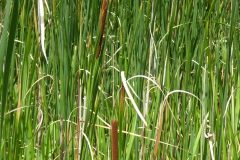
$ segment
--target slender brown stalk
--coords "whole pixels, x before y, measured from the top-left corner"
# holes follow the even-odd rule
[[[36,129],[37,135],[37,147],[41,148],[39,147],[41,147],[42,134],[42,130],[40,129],[42,125],[43,120],[42,105],[42,101],[41,88],[42,88],[40,83],[38,83],[37,88],[37,95],[38,109],[38,113],[37,118],[38,124]],[[40,78],[41,71],[39,71],[38,75]]]
[[[100,38],[99,41],[97,48],[96,54],[96,58],[99,58],[101,54],[104,42],[104,36],[105,28],[106,20],[108,5],[108,0],[103,0],[100,12],[99,23]]]
[[[64,138],[63,123],[63,118],[61,118],[60,121],[60,160],[64,160]]]
[[[17,109],[18,109],[16,114],[17,120],[18,122],[20,117],[21,111],[22,100],[21,93],[22,93],[21,90],[21,80],[19,80],[18,87],[18,91],[19,95],[18,96],[18,102]]]
[[[112,140],[112,160],[118,160],[118,121],[114,120],[113,119],[111,126],[112,124],[112,132],[111,136]]]
[[[78,109],[77,124],[77,131],[76,135],[77,133],[76,139],[77,137],[76,142],[75,144],[77,149],[75,151],[75,158],[73,159],[77,160],[79,159],[80,147],[80,140],[81,136],[80,138],[81,131],[80,133],[81,129],[81,123],[80,125],[81,117],[81,113],[80,115],[81,111],[81,83],[80,74],[78,74],[78,97],[77,101]]]
[[[78,120],[77,125],[77,131],[76,135],[77,133],[76,138],[75,147],[76,149],[74,153],[75,154],[74,159],[74,160],[78,160],[79,158],[79,148],[80,150],[79,145],[79,138],[80,138],[79,134],[80,130],[80,124]]]
[[[159,144],[161,137],[162,128],[163,122],[163,115],[165,104],[164,104],[160,106],[159,117],[158,121],[158,125],[156,133],[156,137],[155,139],[156,141],[154,147],[154,151],[151,159],[153,160],[157,158],[158,148],[159,148]]]

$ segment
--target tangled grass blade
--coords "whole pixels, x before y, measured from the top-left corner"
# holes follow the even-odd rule
[[[132,94],[131,94],[127,84],[126,78],[123,70],[121,73],[121,79],[126,92],[129,97],[130,100],[135,110],[140,118],[146,127],[147,125],[147,123],[144,117],[138,108],[136,103],[133,98]]]

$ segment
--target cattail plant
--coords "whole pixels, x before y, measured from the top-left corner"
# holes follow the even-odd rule
[[[113,120],[111,124],[111,135],[112,151],[112,160],[118,160],[118,122],[115,120]]]
[[[207,3],[202,0],[187,1],[181,0],[143,0],[84,0],[0,0],[0,133],[0,159],[7,159],[120,159],[128,160],[185,159],[240,159],[239,131],[240,125],[240,63],[239,0],[223,1],[212,0]]]
[[[99,37],[99,41],[97,45],[96,56],[96,58],[99,58],[101,54],[103,48],[105,36],[104,33],[105,35],[105,27],[107,14],[108,6],[108,0],[103,0],[100,12],[99,23],[99,33],[100,31],[99,35],[100,33]]]

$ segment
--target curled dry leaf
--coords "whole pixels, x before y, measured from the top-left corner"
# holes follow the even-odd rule
[[[45,36],[45,32],[44,17],[44,9],[43,2],[42,0],[38,0],[38,21],[39,25],[40,41],[41,50],[43,54],[43,55],[46,60],[47,64],[48,63],[47,56],[46,57],[45,42],[44,44]]]

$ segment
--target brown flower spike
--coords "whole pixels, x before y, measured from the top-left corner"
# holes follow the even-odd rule
[[[104,32],[105,28],[106,20],[108,5],[108,0],[103,0],[100,12],[99,23],[100,38],[99,41],[97,48],[96,54],[96,58],[99,58],[101,54],[104,42]]]
[[[112,131],[111,129],[112,133],[111,135],[112,145],[112,160],[118,160],[118,121],[114,120],[113,120],[111,125],[112,127]]]

